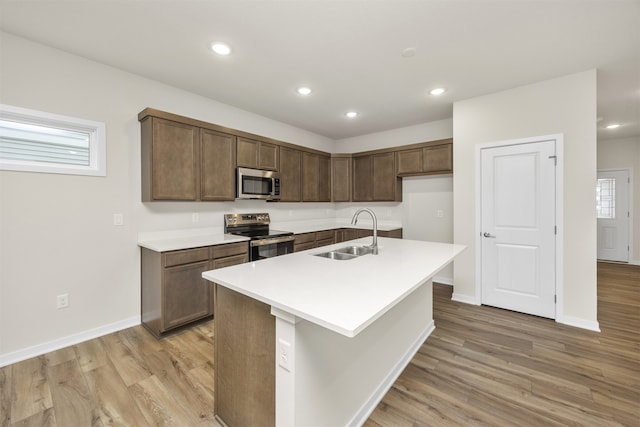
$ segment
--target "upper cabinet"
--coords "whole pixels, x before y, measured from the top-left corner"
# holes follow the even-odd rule
[[[197,200],[199,191],[200,129],[196,127],[159,118],[149,117],[142,121],[142,136],[141,140],[142,148],[142,201],[167,200]]]
[[[281,202],[345,202],[402,201],[402,177],[453,173],[452,138],[352,154],[333,154],[328,153],[149,108],[139,113],[138,118],[141,124],[142,174],[142,201],[231,201],[235,199],[236,167],[279,171],[281,178]]]
[[[282,146],[280,149],[280,165],[279,170],[281,182],[281,202],[301,202],[301,197],[302,171],[301,157],[303,153],[299,150],[293,148]]]
[[[201,129],[201,181],[201,200],[206,201],[222,201],[235,200],[235,175],[236,153],[236,137],[231,135],[206,129]]]
[[[332,162],[331,172],[332,194],[331,201],[336,202],[348,202],[352,200],[351,196],[352,168],[352,159],[350,155],[337,155],[331,158]]]
[[[279,147],[275,144],[239,137],[237,141],[237,166],[257,169],[274,170],[278,170],[279,163],[278,159],[279,155]]]
[[[183,123],[147,115],[141,122],[142,130],[141,136],[142,156],[142,201],[212,201],[235,200],[234,183],[236,140],[235,136]]]
[[[327,202],[331,201],[331,181],[330,177],[331,165],[331,160],[330,156],[305,151],[302,154],[302,200],[306,202],[310,201],[317,202]]]
[[[400,176],[408,176],[453,173],[452,139],[447,139],[421,144],[418,147],[396,151],[397,173]]]
[[[353,160],[353,202],[366,201],[402,201],[402,180],[396,175],[395,158],[395,154],[392,150],[391,152],[362,155],[354,155]]]

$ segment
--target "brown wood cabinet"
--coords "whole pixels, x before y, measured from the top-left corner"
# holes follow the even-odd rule
[[[327,202],[331,201],[331,182],[330,177],[331,159],[329,156],[308,152],[302,152],[302,200],[306,202]]]
[[[396,175],[395,156],[394,152],[386,152],[353,157],[353,202],[368,201],[402,201],[402,180]]]
[[[294,247],[294,252],[299,252],[304,250],[311,249],[315,247],[315,232],[308,233],[295,234]]]
[[[267,427],[275,425],[275,318],[271,313],[271,306],[221,286],[214,285],[216,318],[214,329],[216,346],[224,351],[214,351],[214,415],[227,426],[256,426]]]
[[[141,123],[142,173],[142,195],[143,201],[161,200],[197,200],[199,191],[199,171],[200,153],[199,144],[200,132],[198,127],[154,117],[149,117]]]
[[[151,201],[169,200],[176,201],[230,201],[235,199],[235,162],[236,140],[235,136],[161,118],[147,116],[142,122],[142,201]]]
[[[400,176],[410,176],[435,174],[452,173],[453,168],[452,144],[451,140],[443,140],[430,143],[426,146],[403,150],[396,151],[397,174]]]
[[[201,186],[200,200],[207,201],[227,201],[235,199],[235,175],[236,153],[236,137],[231,135],[206,129],[201,129]]]
[[[257,169],[274,170],[278,170],[279,162],[279,148],[277,145],[261,141],[238,137],[237,146],[237,166]]]
[[[235,167],[243,167],[281,171],[281,202],[341,202],[402,201],[402,177],[452,173],[452,138],[352,154],[331,154],[304,147],[148,108],[138,114],[142,131],[142,198],[144,202],[166,200],[193,201],[231,201],[235,199]]]
[[[281,202],[300,202],[302,198],[301,195],[302,169],[302,165],[301,161],[302,151],[284,146],[280,148],[280,166],[279,171],[281,179]]]
[[[352,174],[351,167],[352,161],[351,156],[345,157],[337,156],[332,158],[332,174],[331,178],[332,190],[332,196],[331,201],[336,202],[349,202],[352,200],[351,195],[351,186]]]
[[[175,329],[199,320],[209,318],[213,315],[214,302],[211,284],[202,278],[202,273],[212,269],[248,262],[248,244],[244,242],[164,252],[158,252],[145,248],[141,248],[141,270],[142,274],[141,309],[142,325],[156,337],[160,338]]]

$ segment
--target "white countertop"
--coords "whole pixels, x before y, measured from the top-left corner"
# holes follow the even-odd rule
[[[460,245],[386,238],[379,238],[379,255],[368,254],[351,260],[341,261],[311,255],[350,245],[361,245],[370,244],[370,237],[287,255],[210,271],[203,273],[204,278],[306,320],[348,337],[354,337],[453,260],[466,246]]]
[[[245,241],[250,240],[245,237],[225,234],[220,226],[209,228],[199,228],[179,230],[173,230],[154,232],[139,232],[138,237],[138,245],[154,251],[161,252],[193,248]],[[315,220],[284,222],[274,222],[270,225],[270,229],[289,231],[296,234],[342,228],[349,228],[372,229],[371,221],[361,220],[355,226],[343,220]],[[380,221],[378,225],[378,230],[385,231],[402,228],[400,223]]]
[[[246,237],[220,233],[204,232],[201,234],[195,233],[168,237],[146,238],[138,239],[138,245],[145,248],[158,252],[163,252],[184,249],[186,249],[239,242],[250,240]]]

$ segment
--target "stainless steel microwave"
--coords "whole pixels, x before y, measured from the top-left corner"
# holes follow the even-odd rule
[[[280,199],[280,176],[278,172],[271,171],[243,168],[238,167],[237,170],[237,178],[236,182],[237,186],[236,199],[255,199],[276,200]]]

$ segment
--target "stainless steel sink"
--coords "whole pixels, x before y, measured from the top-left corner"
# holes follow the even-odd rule
[[[351,254],[334,251],[329,251],[331,252],[327,252],[315,254],[312,255],[323,257],[336,260],[347,260],[354,259],[358,257],[358,255],[353,255]]]
[[[368,254],[373,252],[372,248],[364,246],[345,246],[347,247],[340,248],[335,250],[334,252],[342,253],[360,256]]]
[[[372,253],[373,249],[369,247],[359,246],[347,246],[345,247],[339,248],[332,251],[314,254],[312,255],[338,260],[349,260],[354,259],[360,256]]]

